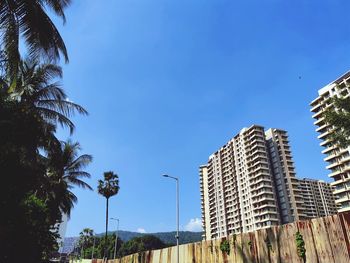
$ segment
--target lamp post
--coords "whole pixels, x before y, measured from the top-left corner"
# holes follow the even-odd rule
[[[174,179],[176,182],[176,226],[177,224],[176,236],[175,236],[177,244],[177,263],[179,263],[179,178],[170,176],[166,174],[163,174],[164,177]]]
[[[116,220],[117,222],[117,228],[115,241],[114,256],[114,261],[116,258],[116,253],[118,238],[119,224],[119,219],[115,218],[109,218],[112,220]]]
[[[94,254],[95,246],[96,236],[94,236],[94,239],[92,253],[92,259],[94,259]]]

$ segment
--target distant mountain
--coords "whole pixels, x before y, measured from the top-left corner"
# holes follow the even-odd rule
[[[118,235],[124,242],[129,240],[135,237],[139,237],[141,236],[150,234],[155,236],[162,240],[164,243],[171,244],[176,244],[176,237],[175,239],[176,231],[170,232],[147,233],[142,233],[127,231],[119,230]],[[202,232],[179,231],[179,243],[182,244],[197,242],[202,240]],[[64,253],[68,253],[72,251],[73,250],[75,245],[78,240],[78,237],[68,237],[64,239],[63,251]],[[97,234],[97,236],[102,236],[105,234],[103,233],[99,233],[101,234]],[[116,232],[110,231],[109,230],[108,234],[112,234]]]
[[[137,237],[149,234],[153,235],[157,237],[165,243],[170,244],[176,244],[176,239],[175,237],[176,233],[175,231],[171,232],[166,232],[148,233],[144,233],[146,234],[141,233],[126,231],[119,231],[119,236],[123,241],[127,241],[135,237]],[[202,240],[202,232],[201,232],[180,231],[179,234],[179,243],[182,244],[197,242],[201,240]]]

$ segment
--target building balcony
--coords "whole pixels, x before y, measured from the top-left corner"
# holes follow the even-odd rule
[[[328,177],[333,177],[341,174],[346,172],[350,170],[350,169],[349,165],[348,167],[344,167],[344,168],[333,172],[328,175]]]
[[[322,133],[323,131],[324,133],[324,129],[325,129],[330,125],[324,124],[323,125],[318,127],[316,130],[316,132]]]
[[[319,135],[317,138],[321,140],[327,137],[331,132],[330,130],[326,130],[326,131]]]
[[[322,105],[322,101],[323,101],[322,97],[318,96],[320,97],[318,97],[311,102],[310,105],[312,108],[311,107],[310,111],[313,112],[319,107]]]
[[[344,187],[337,189],[334,190],[333,193],[335,195],[346,192],[350,192],[350,189],[349,189],[344,186]]]
[[[343,197],[335,200],[336,205],[337,204],[339,204],[350,201],[350,198],[348,196],[345,196]]]
[[[336,167],[342,164],[338,161],[336,162],[335,162],[326,166],[326,169],[331,170],[332,170]]]
[[[314,125],[318,126],[322,126],[324,121],[324,117],[322,117],[318,119],[314,122]]]

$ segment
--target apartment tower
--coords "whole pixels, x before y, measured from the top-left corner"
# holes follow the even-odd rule
[[[202,215],[205,239],[211,239],[225,236],[236,233],[252,231],[259,229],[293,221],[304,217],[301,199],[302,197],[298,188],[286,132],[281,130],[271,129],[265,132],[262,126],[254,125],[249,128],[245,128],[227,143],[209,157],[208,164],[200,166],[200,172],[202,211]]]
[[[330,170],[329,176],[335,181],[330,184],[335,187],[333,193],[335,195],[338,212],[350,211],[350,157],[349,153],[350,147],[342,148],[330,141],[329,136],[332,132],[332,127],[325,122],[323,113],[325,109],[333,107],[331,100],[332,97],[349,97],[350,77],[350,71],[339,78],[318,91],[318,97],[311,102],[311,110],[314,114],[312,116],[315,120],[314,124],[319,127],[315,130],[321,134],[317,137],[323,141],[319,144],[323,147],[322,153],[327,156],[323,159],[329,164],[325,167]]]
[[[304,179],[299,180],[301,191],[303,197],[305,209],[305,213],[308,218],[322,217],[331,215],[337,213],[337,209],[335,201],[335,198],[333,194],[333,188],[330,184],[320,180],[317,180],[304,178]]]

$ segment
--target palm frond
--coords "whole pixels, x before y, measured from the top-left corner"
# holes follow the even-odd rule
[[[12,77],[16,76],[18,70],[18,66],[20,62],[19,45],[19,28],[15,14],[17,5],[14,1],[7,1],[7,5],[1,1],[0,10],[0,28],[5,29],[3,40],[5,50],[6,50],[8,65],[9,73]]]
[[[33,97],[33,99],[37,101],[39,100],[43,100],[48,99],[46,100],[53,99],[62,101],[66,100],[66,96],[67,97],[64,91],[60,86],[61,86],[59,82],[55,82],[45,86],[45,87],[40,88]]]
[[[91,186],[85,182],[79,179],[72,177],[66,177],[65,179],[72,185],[80,187],[84,189],[86,189],[93,190]]]
[[[71,171],[77,172],[78,171],[81,169],[85,168],[86,166],[92,162],[93,157],[90,155],[85,154],[80,156],[72,162],[71,162],[67,168]]]
[[[37,105],[41,107],[43,107],[57,111],[63,114],[68,117],[72,116],[77,112],[82,115],[87,115],[88,113],[83,107],[79,105],[66,100],[46,99],[41,100],[37,101]]]
[[[18,14],[21,19],[20,23],[21,27],[20,28],[26,43],[29,49],[29,53],[33,57],[39,57],[44,54],[46,56],[52,61],[54,61],[59,58],[61,53],[64,57],[66,62],[68,62],[68,55],[66,47],[62,38],[56,27],[48,16],[45,12],[40,1],[25,0],[27,1],[23,1],[23,7],[19,11],[18,9]]]
[[[56,14],[57,15],[62,18],[64,23],[66,22],[65,14],[64,13],[64,9],[70,5],[71,4],[71,0],[44,0],[44,1],[48,7],[49,6]]]
[[[70,131],[71,135],[74,132],[75,126],[73,122],[68,118],[64,115],[54,110],[46,108],[40,107],[36,107],[36,109],[41,116],[48,121],[52,123],[56,123],[57,122],[64,128],[68,127]]]
[[[82,179],[82,177],[86,178],[90,178],[91,176],[91,174],[87,172],[83,171],[69,171],[68,175],[64,176],[64,178],[71,177],[77,178],[81,177]]]

